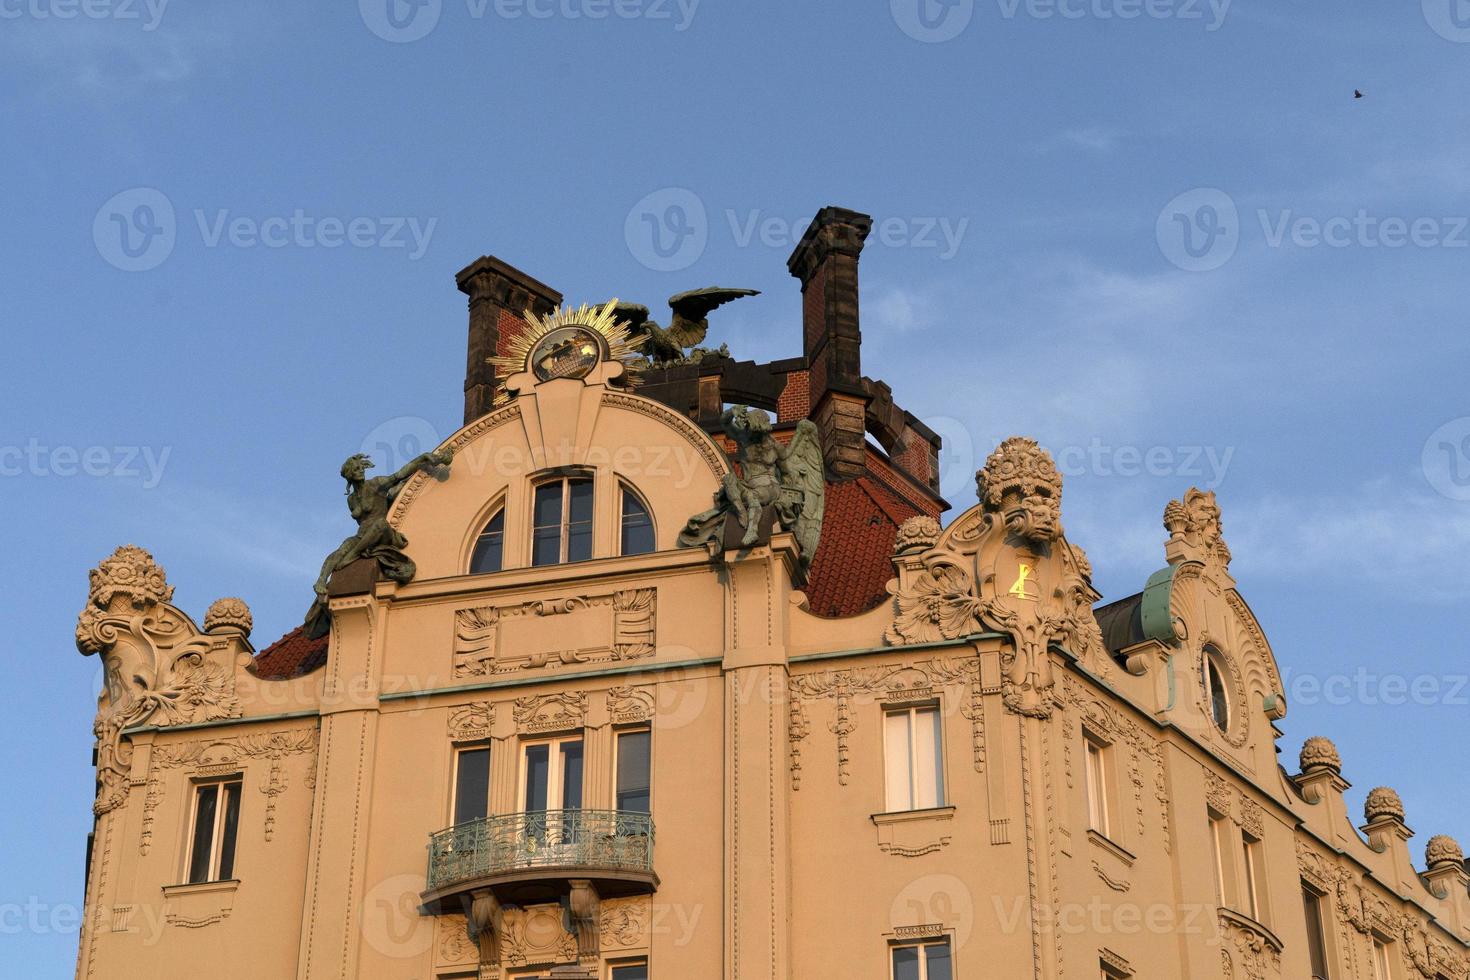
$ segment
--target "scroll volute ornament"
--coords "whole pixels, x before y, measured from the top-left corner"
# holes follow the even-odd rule
[[[127,797],[131,747],[121,736],[122,729],[145,722],[168,725],[239,716],[240,708],[234,693],[233,654],[238,637],[205,635],[170,602],[173,592],[163,571],[147,551],[130,545],[119,548],[90,573],[89,596],[77,622],[76,641],[80,653],[102,657],[104,678],[94,730],[97,737],[98,797],[93,808],[99,815],[122,803]]]

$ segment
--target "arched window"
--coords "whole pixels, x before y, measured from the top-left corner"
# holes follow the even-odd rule
[[[621,492],[621,521],[620,554],[627,556],[649,553],[655,551],[655,537],[652,519],[646,506],[634,491],[625,486]]]
[[[470,565],[470,574],[478,574],[499,571],[503,568],[504,536],[504,512],[503,507],[494,514],[476,541],[472,554]]]
[[[593,485],[591,478],[569,477],[542,483],[534,489],[531,564],[538,566],[586,560],[592,557]]]
[[[1215,725],[1222,732],[1228,732],[1230,727],[1230,712],[1229,691],[1225,680],[1229,674],[1218,651],[1211,648],[1205,648],[1202,666],[1202,680],[1206,706]]]

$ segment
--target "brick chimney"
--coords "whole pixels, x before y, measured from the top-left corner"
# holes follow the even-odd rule
[[[810,416],[820,429],[829,475],[838,480],[855,478],[865,472],[865,417],[869,396],[864,387],[861,370],[858,289],[858,259],[873,221],[868,215],[829,205],[818,213],[788,260],[788,269],[802,284],[804,353],[809,372]]]
[[[495,370],[487,361],[490,356],[504,353],[508,341],[525,328],[524,312],[529,309],[538,314],[549,314],[561,305],[562,297],[560,293],[495,257],[482,256],[457,274],[456,285],[468,298],[469,317],[464,421],[466,425],[488,413],[492,409],[496,383]]]

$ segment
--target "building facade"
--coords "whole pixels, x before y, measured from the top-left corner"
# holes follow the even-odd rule
[[[862,370],[857,273],[867,216],[824,208],[788,262],[802,290],[801,355],[762,365],[699,349],[652,355],[651,335],[699,339],[708,310],[685,298],[667,332],[620,306],[565,308],[558,292],[492,257],[458,274],[470,308],[464,426],[440,447],[373,482],[362,459],[343,465],[360,531],[329,559],[311,624],[257,650],[245,601],[221,598],[197,622],[174,604],[165,572],[145,550],[126,545],[93,569],[76,643],[106,666],[96,719],[97,790],[78,978],[475,978],[970,980],[981,978],[1226,978],[1230,980],[1470,980],[1470,882],[1458,844],[1435,835],[1416,866],[1403,805],[1390,788],[1372,790],[1360,828],[1344,807],[1344,765],[1329,740],[1309,738],[1292,773],[1276,757],[1287,705],[1274,652],[1234,582],[1215,496],[1192,488],[1163,508],[1158,569],[1133,596],[1102,604],[1084,550],[1062,530],[1062,481],[1048,454],[1028,438],[1007,439],[977,473],[977,503],[943,524],[936,437]]]

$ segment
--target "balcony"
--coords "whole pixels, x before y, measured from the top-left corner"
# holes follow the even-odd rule
[[[427,912],[458,910],[469,896],[489,891],[500,902],[522,904],[559,900],[578,881],[588,882],[601,897],[652,893],[659,881],[653,869],[654,826],[650,814],[622,811],[576,809],[528,812],[486,817],[431,834],[427,889],[421,896]]]

